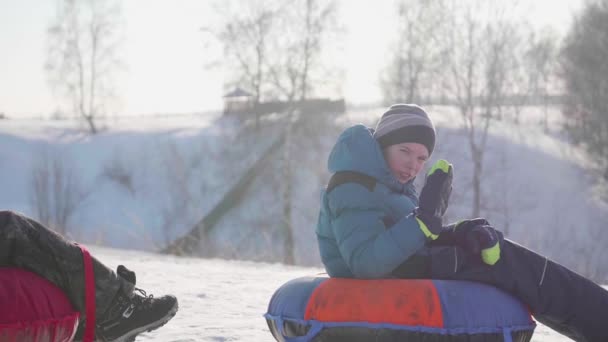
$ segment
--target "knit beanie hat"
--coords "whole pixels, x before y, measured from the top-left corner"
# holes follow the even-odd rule
[[[427,113],[420,106],[413,104],[395,104],[390,107],[382,116],[377,125],[374,133],[374,137],[383,149],[388,146],[408,142],[420,143],[426,147],[430,155],[433,151],[435,143],[435,128]]]

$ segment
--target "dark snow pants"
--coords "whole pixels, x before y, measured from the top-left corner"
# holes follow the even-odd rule
[[[514,296],[528,306],[535,319],[562,334],[576,341],[595,342],[608,342],[608,291],[586,278],[510,240],[504,239],[501,243],[501,258],[494,266],[485,265],[478,255],[471,255],[458,246],[437,246],[429,247],[403,264],[392,273],[401,278],[425,278],[475,281],[492,285]]]
[[[10,211],[0,211],[0,267],[17,267],[25,269],[37,274],[57,285],[64,292],[75,308],[81,313],[77,336],[81,335],[85,321],[85,284],[83,256],[79,247],[36,221]],[[96,295],[96,317],[101,317],[111,303],[118,291],[122,289],[126,293],[132,292],[134,285],[124,279],[93,257],[92,258]]]

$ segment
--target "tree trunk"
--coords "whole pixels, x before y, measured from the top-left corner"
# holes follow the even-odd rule
[[[473,185],[473,204],[472,217],[480,217],[481,211],[481,168],[480,161],[474,156]]]
[[[282,177],[283,185],[282,201],[283,205],[283,216],[284,238],[284,248],[285,252],[284,259],[284,263],[290,265],[295,264],[294,246],[294,242],[292,222],[292,205],[291,201],[292,195],[292,185],[291,183],[293,178],[290,160],[290,154],[292,135],[294,120],[294,110],[293,106],[290,110],[285,136],[285,140],[283,148],[283,173]]]
[[[94,118],[95,117],[90,116],[86,115],[88,116],[85,116],[86,121],[89,127],[91,134],[95,134],[97,133],[97,129],[95,125]]]

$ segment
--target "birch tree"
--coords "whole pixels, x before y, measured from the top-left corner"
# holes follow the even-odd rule
[[[56,16],[47,31],[48,41],[47,60],[45,66],[51,85],[59,96],[66,101],[74,114],[84,120],[90,132],[94,135],[98,130],[97,119],[107,113],[114,95],[113,77],[121,65],[118,48],[123,34],[121,22],[120,8],[109,0],[63,0],[58,3]]]

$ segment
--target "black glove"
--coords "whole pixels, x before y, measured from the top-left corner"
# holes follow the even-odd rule
[[[500,242],[502,238],[502,234],[493,228],[486,219],[480,218],[461,221],[455,224],[446,227],[444,231],[440,234],[441,240],[446,241],[451,240],[454,244],[459,246],[473,254],[479,254],[484,263],[490,265],[494,265],[500,258]]]
[[[442,231],[442,219],[448,207],[449,198],[452,190],[453,166],[443,159],[437,161],[431,168],[427,174],[426,180],[419,197],[419,206],[416,210],[416,217],[421,229],[427,238],[435,240]]]

